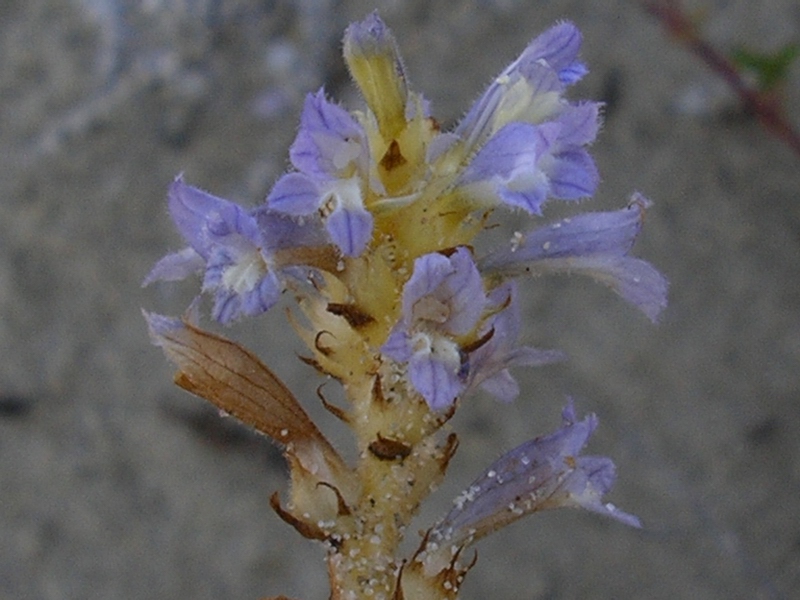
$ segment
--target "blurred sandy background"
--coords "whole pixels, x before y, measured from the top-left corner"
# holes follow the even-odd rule
[[[606,126],[593,151],[604,179],[598,197],[581,209],[619,208],[635,188],[655,201],[637,250],[671,279],[670,306],[656,327],[604,289],[574,277],[527,282],[526,343],[567,350],[569,363],[518,374],[525,391],[510,407],[479,396],[464,405],[456,420],[462,443],[448,479],[413,529],[422,528],[448,507],[451,498],[501,452],[556,427],[566,394],[577,397],[579,412],[597,411],[602,424],[588,451],[614,457],[620,478],[610,500],[644,519],[642,532],[590,515],[565,510],[531,517],[479,544],[479,560],[462,591],[464,599],[791,598],[800,586],[800,158],[739,113],[724,88],[631,1],[459,0],[360,1],[356,0],[4,0],[0,5],[0,569],[0,598],[17,600],[140,598],[253,599],[281,593],[304,600],[327,598],[322,549],[296,535],[269,510],[268,496],[286,485],[281,457],[271,446],[171,385],[171,369],[148,340],[140,308],[178,314],[196,289],[192,283],[139,289],[153,261],[182,244],[166,218],[165,188],[179,171],[191,183],[248,205],[259,203],[285,168],[304,93],[324,85],[331,95],[358,106],[338,52],[344,27],[377,6],[399,40],[412,85],[427,95],[440,122],[452,124],[486,85],[536,34],[560,18],[579,24],[591,73],[570,95],[608,102]],[[764,52],[800,40],[800,5],[794,0],[692,2],[705,16],[705,33],[722,50],[741,44]],[[279,310],[230,332],[256,349],[316,415],[318,377],[294,358],[298,348]],[[800,65],[794,65],[787,106],[800,125]],[[340,426],[322,417],[334,440],[344,440]]]

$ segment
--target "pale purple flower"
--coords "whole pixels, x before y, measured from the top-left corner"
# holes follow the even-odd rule
[[[468,355],[468,380],[466,394],[478,386],[502,402],[512,402],[519,394],[519,386],[508,369],[517,366],[540,366],[565,359],[564,353],[557,350],[545,350],[519,345],[517,340],[522,324],[515,281],[507,281],[490,291],[486,312],[492,314],[482,326],[479,338],[488,337],[486,341]]]
[[[408,363],[408,375],[413,386],[424,398],[432,410],[441,410],[449,407],[466,386],[467,376],[464,366],[465,355],[455,339],[474,331],[484,310],[486,298],[481,277],[467,248],[459,247],[449,255],[434,253],[424,255],[416,259],[413,273],[403,289],[401,317],[382,349],[383,354],[397,362]]]
[[[543,204],[550,198],[570,200],[588,197],[594,194],[599,178],[595,163],[585,148],[596,139],[600,121],[600,104],[592,102],[573,104],[562,97],[566,87],[581,78],[588,71],[577,57],[581,42],[580,32],[571,23],[560,23],[536,38],[511,65],[499,75],[474,105],[452,133],[440,135],[429,147],[429,160],[435,160],[451,151],[472,157],[455,181],[455,190],[464,198],[480,207],[506,206],[525,209],[529,214],[539,215]]]
[[[593,456],[579,456],[598,423],[597,417],[591,414],[578,422],[571,400],[562,413],[563,421],[562,427],[552,434],[526,442],[502,456],[455,499],[453,509],[428,532],[425,556],[419,556],[423,562],[430,561],[432,566],[442,562],[435,556],[443,551],[445,560],[449,561],[452,553],[528,514],[547,509],[565,507],[581,508],[609,516],[635,528],[642,525],[637,517],[619,510],[612,504],[603,502],[603,496],[609,492],[616,478],[615,467],[610,458]]]
[[[508,123],[492,136],[478,152],[457,181],[461,193],[489,206],[501,204],[516,208],[522,208],[531,214],[540,215],[542,206],[549,197],[570,200],[591,196],[595,192],[599,176],[593,160],[583,146],[595,138],[599,122],[598,104],[588,103],[565,108],[555,120],[538,125],[522,122]]]
[[[607,285],[626,300],[636,306],[654,321],[666,305],[667,283],[665,278],[646,261],[629,256],[629,252],[641,228],[645,210],[649,203],[642,195],[634,194],[628,207],[618,211],[581,214],[519,236],[513,240],[510,246],[490,253],[480,263],[481,272],[507,275],[536,274],[551,272],[567,272],[587,275]]]
[[[565,22],[552,27],[533,40],[517,59],[508,66],[493,82],[473,106],[454,131],[470,148],[475,148],[506,124],[516,121],[538,124],[551,120],[559,114],[567,104],[561,96],[566,87],[578,81],[587,73],[586,67],[578,58],[581,42],[581,32],[571,23]]]
[[[273,264],[273,252],[279,249],[318,241],[319,236],[312,223],[301,225],[289,218],[263,208],[249,211],[234,203],[214,196],[184,183],[180,176],[170,186],[168,200],[170,214],[177,228],[190,247],[166,256],[157,263],[144,281],[144,285],[160,280],[175,281],[196,273],[203,273],[203,292],[212,293],[215,298],[211,316],[224,324],[243,316],[254,316],[266,311],[277,301],[283,290],[282,276],[290,269],[278,268]]]
[[[274,211],[294,216],[320,215],[332,240],[346,256],[359,256],[372,237],[373,218],[364,206],[363,174],[367,171],[367,139],[362,127],[342,108],[327,101],[322,90],[315,95],[308,94],[305,102],[299,131],[290,151],[291,162],[298,172],[288,173],[278,180],[267,198],[267,204]]]

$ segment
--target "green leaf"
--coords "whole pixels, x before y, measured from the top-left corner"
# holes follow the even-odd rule
[[[800,44],[788,44],[773,53],[763,53],[754,51],[741,47],[734,51],[731,57],[733,62],[739,67],[752,72],[757,76],[759,89],[766,91],[772,89],[785,81],[792,62],[800,53]]]

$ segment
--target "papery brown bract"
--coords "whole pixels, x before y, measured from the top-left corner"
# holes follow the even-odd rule
[[[330,490],[318,492],[318,484],[323,483],[337,489],[345,498],[354,498],[357,489],[352,472],[305,412],[289,389],[250,351],[223,337],[203,330],[183,320],[145,313],[154,343],[161,346],[167,356],[178,368],[175,378],[176,384],[188,391],[209,401],[226,414],[232,415],[280,444],[289,460],[302,468],[292,469],[293,485],[297,491],[304,490],[299,498],[296,492],[291,500],[300,514],[307,513],[314,519],[335,516],[335,497]],[[320,496],[327,498],[327,502],[320,502]],[[305,498],[310,492],[315,498]]]

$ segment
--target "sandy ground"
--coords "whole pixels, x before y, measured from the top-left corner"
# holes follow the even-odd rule
[[[165,189],[179,171],[192,183],[249,205],[259,202],[285,167],[303,95],[324,84],[331,94],[358,105],[337,53],[343,28],[373,8],[369,1],[127,0],[6,0],[0,6],[0,349],[0,597],[19,600],[136,598],[249,599],[280,593],[307,600],[327,597],[321,548],[295,535],[269,509],[268,496],[285,485],[282,459],[271,446],[172,386],[170,368],[148,339],[139,308],[179,313],[194,291],[192,284],[139,289],[153,261],[181,244],[165,215]],[[598,412],[602,425],[589,450],[614,457],[621,475],[611,500],[644,519],[642,532],[590,515],[566,511],[533,516],[483,542],[463,598],[733,599],[790,598],[800,581],[800,160],[742,115],[719,85],[630,1],[409,0],[377,3],[401,43],[412,85],[432,100],[435,114],[446,125],[457,119],[490,79],[537,33],[559,18],[573,19],[585,33],[584,56],[593,71],[571,96],[607,100],[608,120],[594,152],[605,181],[589,209],[620,207],[634,188],[655,200],[637,250],[671,279],[670,307],[656,327],[601,287],[572,277],[526,283],[526,342],[565,349],[572,359],[563,365],[518,374],[525,392],[515,404],[502,407],[486,396],[472,399],[456,417],[462,444],[448,480],[419,519],[420,529],[444,510],[455,493],[502,451],[555,427],[566,394],[575,395],[580,410]],[[693,2],[705,17],[709,39],[723,48],[775,49],[800,37],[800,9],[795,0]],[[278,312],[230,332],[256,349],[315,413],[317,378],[294,357],[298,347]],[[800,70],[795,65],[788,94],[789,112],[800,115]],[[344,439],[342,430],[324,420],[334,439]]]

